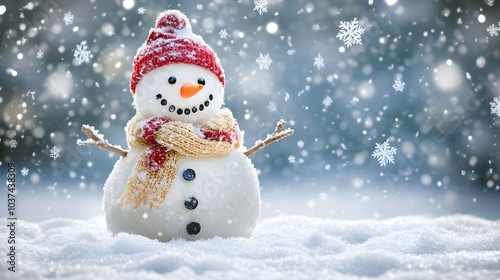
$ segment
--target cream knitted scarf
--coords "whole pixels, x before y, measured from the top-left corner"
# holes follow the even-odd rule
[[[171,187],[176,174],[179,161],[182,156],[199,157],[197,158],[224,156],[240,146],[241,142],[236,131],[237,124],[230,110],[222,109],[215,117],[199,127],[191,124],[155,117],[146,119],[136,115],[128,122],[126,130],[128,147],[144,147],[128,180],[127,186],[117,202],[125,201],[124,208],[131,204],[136,208],[142,204],[149,205],[150,210],[154,207],[158,207],[165,199]]]

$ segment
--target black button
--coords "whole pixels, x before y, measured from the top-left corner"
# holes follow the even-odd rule
[[[210,103],[207,99],[204,103],[205,107],[208,107]]]
[[[199,110],[202,111],[204,110],[204,105],[200,104],[199,106]]]
[[[185,207],[189,210],[194,210],[198,205],[198,200],[194,197],[189,197],[184,203]]]
[[[177,109],[177,113],[178,115],[182,115],[183,111],[182,109]]]
[[[191,109],[192,113],[196,113],[198,109],[195,107],[194,107]]]
[[[170,113],[171,112],[174,112],[176,109],[177,108],[173,105],[172,104],[169,108]]]
[[[190,222],[186,227],[187,233],[190,235],[195,235],[199,233],[201,229],[201,225],[199,223],[195,222]]]
[[[162,95],[161,94],[157,94],[156,97],[156,99],[161,99],[162,97]]]
[[[184,110],[184,113],[185,115],[189,115],[191,112],[191,110],[187,108]]]
[[[211,93],[209,96],[209,100],[213,100],[213,95]]]
[[[167,104],[167,100],[166,99],[162,99],[161,101],[161,105],[166,106]]]
[[[191,181],[195,179],[196,175],[195,171],[192,169],[188,169],[184,170],[183,174],[183,178],[188,181]]]

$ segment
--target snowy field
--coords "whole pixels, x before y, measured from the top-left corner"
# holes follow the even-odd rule
[[[2,269],[2,279],[369,279],[500,279],[500,221],[491,221],[467,215],[455,215],[438,218],[427,218],[420,216],[398,217],[385,220],[365,220],[347,221],[299,216],[287,216],[265,219],[257,227],[252,238],[215,239],[191,242],[180,240],[164,243],[138,236],[120,234],[114,237],[109,234],[102,217],[85,220],[67,219],[53,219],[38,223],[19,221],[18,241],[19,269],[15,274]],[[6,235],[4,227],[1,235]]]
[[[191,242],[180,240],[162,243],[139,236],[124,234],[113,236],[107,231],[100,204],[101,196],[58,192],[20,192],[19,222],[17,232],[18,272],[8,272],[3,261],[0,279],[500,279],[500,221],[497,217],[497,201],[491,196],[452,195],[448,192],[405,192],[399,195],[379,191],[345,192],[337,193],[325,190],[321,199],[300,191],[264,191],[262,215],[252,238],[215,239]],[[0,235],[7,236],[6,228],[2,227]],[[457,214],[469,212],[476,215]]]

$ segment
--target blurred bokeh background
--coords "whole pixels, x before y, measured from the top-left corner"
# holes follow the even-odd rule
[[[200,35],[217,52],[226,73],[226,106],[231,109],[245,133],[246,147],[270,133],[279,119],[285,119],[296,134],[253,155],[252,160],[259,171],[264,196],[273,194],[273,200],[264,200],[264,208],[293,203],[298,210],[319,212],[343,205],[329,201],[344,192],[350,192],[363,208],[377,196],[382,200],[378,205],[391,204],[390,197],[424,193],[421,201],[411,202],[427,208],[475,213],[484,200],[496,205],[500,202],[500,150],[497,145],[499,139],[500,117],[491,113],[490,104],[500,93],[500,1],[445,1],[364,0],[360,1],[296,1],[270,0],[265,11],[260,14],[252,0],[177,1],[113,0],[49,0],[45,1],[10,1],[0,3],[0,113],[0,177],[5,178],[7,163],[16,163],[18,188],[26,191],[24,198],[27,203],[39,199],[49,202],[39,212],[48,212],[55,201],[64,201],[63,205],[74,205],[85,201],[79,197],[100,197],[102,187],[118,156],[93,147],[77,147],[76,140],[87,138],[80,130],[82,124],[94,125],[111,143],[126,147],[124,125],[135,113],[128,84],[132,61],[137,49],[145,40],[158,14],[165,9],[179,9],[189,17],[195,34]],[[337,37],[340,21],[352,21],[355,17],[364,31],[361,45],[346,46]],[[383,167],[371,156],[376,144],[387,141],[398,150],[393,162]],[[79,45],[91,52],[88,61],[80,62],[73,56]],[[261,53],[273,60],[268,69],[260,69],[256,60]],[[500,216],[492,207],[481,215],[495,218]],[[403,91],[397,91],[392,87],[397,79],[405,83]],[[378,218],[380,210],[369,209],[367,213]],[[294,193],[301,193],[294,200],[286,196]],[[25,213],[37,211],[24,206]],[[314,63],[323,57],[324,63]]]

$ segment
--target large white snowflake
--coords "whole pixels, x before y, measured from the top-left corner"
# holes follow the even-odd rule
[[[64,14],[64,16],[63,20],[66,25],[69,25],[73,23],[74,15],[73,16],[71,12],[70,12],[68,12]]]
[[[376,142],[376,147],[374,151],[371,156],[377,159],[380,165],[383,167],[388,163],[394,163],[394,155],[396,154],[397,150],[396,148],[390,146],[388,142],[388,140],[381,144],[377,143]]]
[[[268,104],[267,108],[269,111],[270,112],[275,112],[277,110],[277,106],[276,102],[272,101],[271,100]]]
[[[499,27],[498,27],[494,24],[492,24],[486,29],[490,36],[498,36],[498,32],[500,31],[500,26]],[[499,26],[500,24],[499,22]]]
[[[18,143],[15,139],[11,139],[9,143],[11,148],[16,148],[18,144]]]
[[[322,104],[323,104],[325,109],[329,107],[333,102],[333,99],[331,97],[327,96],[323,99]]]
[[[494,102],[490,102],[491,108],[491,114],[495,114],[500,117],[500,99],[496,97],[494,98]]]
[[[355,44],[359,44],[362,45],[362,41],[361,36],[364,32],[365,29],[361,27],[358,23],[357,18],[352,19],[354,20],[348,21],[340,21],[339,29],[340,27],[340,29],[336,37],[343,41],[344,44],[348,47],[349,47]]]
[[[50,150],[50,157],[51,157],[55,160],[60,157],[60,149],[55,146]]]
[[[319,54],[315,57],[314,58],[314,66],[316,66],[319,71],[323,66],[324,68],[324,58],[322,57],[320,53],[317,53]]]
[[[21,175],[23,176],[27,176],[29,173],[29,169],[25,167],[24,166],[21,170]]]
[[[259,12],[260,15],[262,15],[262,13],[267,12],[268,1],[266,0],[254,0],[254,10]]]
[[[405,85],[406,84],[399,79],[401,78],[397,78],[397,81],[396,79],[393,85],[394,90],[397,92],[400,91],[398,92],[403,92]]]
[[[86,41],[82,41],[81,43],[76,46],[76,50],[74,52],[74,56],[81,65],[84,62],[88,62],[90,58],[91,54],[91,53],[87,48]]]
[[[227,31],[225,30],[227,29],[223,29],[219,31],[219,35],[221,39],[225,39],[228,35]]]
[[[270,65],[271,65],[272,61],[273,60],[269,57],[269,53],[268,53],[264,55],[261,52],[256,60],[257,64],[258,62],[259,68],[260,70],[264,70],[262,69],[268,70]]]

